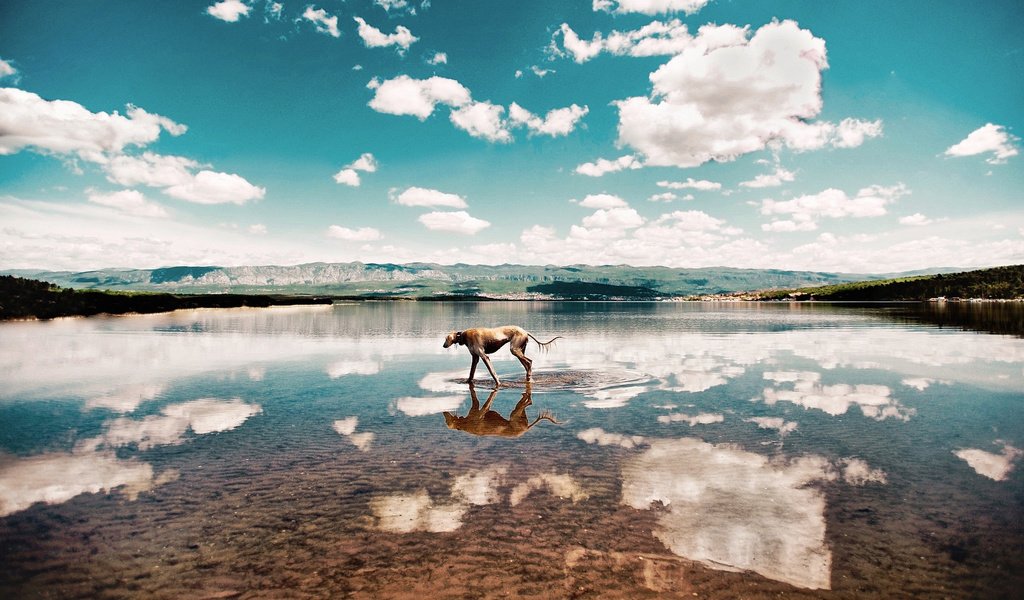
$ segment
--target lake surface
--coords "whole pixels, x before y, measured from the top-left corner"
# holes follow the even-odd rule
[[[0,323],[0,598],[285,598],[604,597],[992,598],[1017,596],[1024,587],[1024,338],[968,330],[910,307],[670,303],[416,303],[396,302],[271,309],[190,311],[162,315]],[[504,385],[495,392],[482,364],[474,388],[466,384],[470,360],[465,348],[442,349],[443,336],[452,329],[519,324],[543,340],[563,335],[546,354],[531,343],[535,382],[526,387],[521,366],[504,348],[493,359]],[[1001,310],[996,331],[1022,317],[1019,305]]]

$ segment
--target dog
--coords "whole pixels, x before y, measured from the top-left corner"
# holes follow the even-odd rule
[[[467,415],[460,417],[450,412],[443,413],[448,429],[463,431],[478,436],[495,436],[513,438],[520,436],[544,419],[556,424],[562,424],[555,419],[550,411],[542,411],[536,419],[530,422],[525,410],[532,404],[531,386],[528,382],[521,398],[507,418],[490,409],[499,390],[494,388],[482,407],[479,403],[474,385],[470,384],[472,406]]]
[[[494,381],[495,387],[500,386],[500,381],[487,355],[495,352],[509,343],[511,353],[520,361],[526,371],[526,382],[532,381],[532,360],[525,355],[526,347],[531,339],[539,345],[542,350],[546,350],[548,345],[562,337],[558,335],[547,342],[541,342],[532,335],[520,327],[510,325],[493,328],[473,328],[462,331],[453,331],[447,335],[443,347],[448,348],[454,344],[465,345],[472,356],[471,368],[468,381],[472,384],[478,362],[482,359]]]

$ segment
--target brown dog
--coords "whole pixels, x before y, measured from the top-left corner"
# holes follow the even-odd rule
[[[496,387],[500,386],[500,381],[487,355],[495,352],[509,343],[511,353],[519,360],[526,370],[526,378],[529,383],[532,377],[532,360],[525,355],[525,351],[530,339],[534,341],[543,349],[560,337],[558,336],[546,342],[541,342],[522,328],[512,325],[492,328],[473,328],[462,331],[453,331],[447,335],[443,347],[448,348],[454,344],[465,345],[473,357],[468,381],[472,384],[478,362],[482,359],[494,381]]]

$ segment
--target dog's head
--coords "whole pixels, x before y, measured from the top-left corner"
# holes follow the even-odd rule
[[[460,342],[462,332],[453,331],[446,336],[443,346],[445,348],[449,347],[456,343]]]
[[[460,429],[459,424],[460,418],[450,412],[443,412],[447,427],[450,429]]]

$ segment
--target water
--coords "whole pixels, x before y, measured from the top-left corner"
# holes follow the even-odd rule
[[[963,330],[968,320],[892,306],[595,303],[368,303],[317,307],[179,312],[163,315],[0,324],[0,598],[650,597],[987,598],[1015,596],[1024,584],[1024,472],[1024,338]],[[470,361],[464,348],[441,349],[447,331],[483,325],[519,324],[542,339],[564,335],[546,355],[530,344],[536,380],[526,387],[521,366],[504,348],[493,359],[504,386],[494,392],[482,364],[475,389],[465,383]],[[1000,331],[1020,320],[1019,307],[1000,310],[982,329]]]

